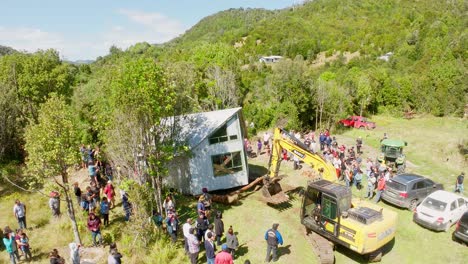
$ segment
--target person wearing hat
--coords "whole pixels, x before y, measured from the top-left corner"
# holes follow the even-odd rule
[[[189,255],[191,263],[192,264],[197,264],[198,257],[200,249],[199,244],[200,246],[200,243],[196,236],[194,234],[195,230],[192,226],[189,230],[189,234],[187,236],[187,240]]]
[[[464,181],[464,177],[465,173],[463,172],[457,177],[456,181],[456,185],[455,192],[463,193],[464,189],[463,183]]]
[[[265,239],[267,243],[267,249],[266,262],[270,262],[270,255],[272,255],[272,259],[274,262],[278,260],[277,252],[278,248],[278,244],[282,245],[283,244],[283,240],[281,235],[279,231],[277,230],[279,225],[278,223],[274,223],[271,229],[267,230],[265,234]]]
[[[215,260],[215,264],[233,264],[233,260],[232,256],[229,252],[229,248],[228,248],[227,244],[223,244],[222,247],[222,251],[216,255]]]

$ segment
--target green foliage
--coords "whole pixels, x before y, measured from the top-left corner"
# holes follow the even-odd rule
[[[41,183],[48,177],[59,175],[67,175],[67,169],[71,167],[79,162],[79,154],[76,150],[78,145],[76,123],[70,107],[66,104],[63,97],[56,95],[52,95],[47,102],[42,105],[39,111],[38,123],[29,125],[26,129],[25,134],[25,149],[28,154],[26,164],[29,172],[27,176],[31,179],[30,183]],[[63,183],[67,183],[66,178],[63,178]]]
[[[55,93],[67,96],[71,94],[71,86],[73,82],[74,67],[61,61],[57,52],[53,50],[41,51],[31,54],[16,52],[0,57],[0,103],[0,123],[5,124],[0,127],[0,161],[8,159],[21,159],[23,155],[22,151],[24,127],[31,122],[37,122],[39,105],[46,101],[50,93],[55,92]]]

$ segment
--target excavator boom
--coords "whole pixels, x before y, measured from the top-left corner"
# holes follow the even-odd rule
[[[273,135],[272,150],[268,168],[268,173],[264,178],[264,186],[262,191],[264,195],[269,203],[277,204],[288,200],[288,196],[284,194],[281,185],[277,182],[281,179],[278,175],[282,158],[282,153],[283,149],[298,157],[298,159],[307,164],[317,172],[317,179],[324,179],[333,182],[337,181],[336,171],[332,164],[328,162],[319,154],[314,153],[303,143],[293,135],[281,128],[276,128]]]

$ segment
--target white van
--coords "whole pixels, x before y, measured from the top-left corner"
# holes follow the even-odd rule
[[[454,225],[468,209],[468,199],[457,194],[442,190],[438,190],[427,196],[415,210],[413,217],[413,221],[427,228],[438,231],[448,231],[453,223]]]

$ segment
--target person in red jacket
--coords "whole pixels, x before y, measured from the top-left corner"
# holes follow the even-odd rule
[[[98,237],[99,241],[99,245],[102,245],[102,238],[100,230],[101,222],[100,218],[95,215],[94,213],[90,213],[89,216],[87,224],[88,230],[91,231],[93,243],[94,246],[97,246],[96,241],[96,237]]]
[[[385,178],[383,174],[381,174],[379,180],[378,179],[377,191],[376,196],[374,202],[377,203],[380,201],[381,196],[384,191],[386,187],[386,183]]]
[[[223,244],[222,247],[222,251],[216,255],[215,260],[215,264],[233,264],[233,260],[232,256],[229,252],[229,250],[227,244]]]

